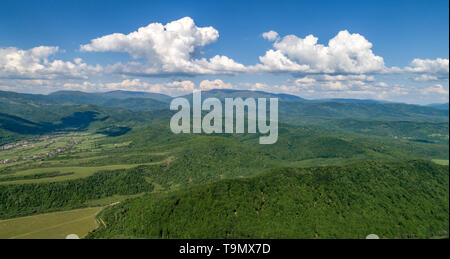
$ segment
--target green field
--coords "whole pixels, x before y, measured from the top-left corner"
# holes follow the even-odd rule
[[[49,152],[53,151],[59,148],[67,148],[69,143],[74,146],[69,149],[79,150],[81,149],[92,148],[91,144],[96,140],[102,137],[102,136],[98,134],[78,133],[65,133],[67,134],[54,135],[50,135],[46,136],[47,138],[42,140],[38,139],[30,139],[27,144],[23,145],[7,150],[1,150],[2,159],[12,159],[20,157],[25,158],[34,156],[39,155],[44,155]],[[74,145],[75,142],[78,145]]]
[[[95,207],[91,208],[79,209],[67,211],[44,214],[4,220],[0,220],[0,239],[38,239],[42,238],[49,239],[62,239],[71,234],[75,234],[82,238],[89,232],[98,227],[98,225],[95,217],[104,207]]]
[[[88,177],[98,172],[103,171],[111,171],[123,169],[128,169],[136,167],[143,165],[154,165],[162,162],[156,162],[152,163],[121,165],[116,165],[93,167],[57,167],[45,168],[31,169],[17,172],[17,173],[0,176],[0,184],[21,184],[38,183],[57,182],[71,180]],[[62,176],[51,177],[47,177],[36,179],[17,180],[9,181],[2,181],[1,182],[2,178],[11,177],[22,177],[26,176],[43,174],[50,172],[59,172]],[[67,173],[73,173],[71,174],[66,174]]]
[[[449,160],[441,159],[433,159],[432,161],[438,164],[443,165],[447,165],[448,167],[449,163]]]

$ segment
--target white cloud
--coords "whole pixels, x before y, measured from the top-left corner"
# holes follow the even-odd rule
[[[376,82],[374,76],[360,75],[325,75],[321,74],[319,75],[314,74],[299,78],[293,81],[289,80],[282,86],[278,86],[278,88],[288,92],[301,95],[305,93],[324,93],[328,94],[335,93],[339,95],[353,93],[351,94],[366,93],[370,92],[375,93],[385,91],[392,91],[394,87],[389,87],[389,85],[384,82]]]
[[[218,80],[204,80],[197,85],[190,80],[155,83],[140,76],[153,76],[168,77],[176,74],[178,79],[184,76],[247,73],[280,72],[293,74],[295,78],[279,84],[271,85],[264,83],[238,84],[252,90],[289,93],[307,97],[351,97],[352,95],[379,98],[386,98],[408,94],[416,98],[420,95],[430,99],[448,95],[449,60],[441,58],[433,59],[415,59],[406,67],[386,67],[383,58],[374,54],[372,50],[372,43],[360,34],[352,34],[345,30],[341,31],[326,44],[319,44],[317,36],[309,35],[303,38],[293,35],[281,37],[274,31],[264,32],[261,37],[270,41],[273,47],[260,57],[257,65],[245,66],[226,56],[219,55],[203,56],[204,47],[219,40],[219,32],[213,27],[198,27],[191,18],[186,17],[166,24],[152,23],[128,34],[116,33],[100,37],[80,46],[80,50],[86,52],[127,52],[134,60],[130,62],[111,64],[104,67],[88,65],[79,57],[67,62],[56,57],[60,50],[57,46],[41,46],[25,50],[12,47],[0,49],[0,89],[39,92],[46,92],[61,88],[88,91],[128,90],[155,92],[177,95],[189,93],[197,87],[204,90],[234,88],[231,84]],[[401,72],[404,80],[415,80],[409,87],[391,84],[400,81],[395,79]],[[375,76],[387,73],[392,74],[386,77],[390,85],[383,82],[376,82]],[[117,82],[100,82],[107,76],[112,76]],[[441,83],[424,89],[424,82],[430,82]]]
[[[373,76],[366,75],[362,74],[358,75],[331,75],[323,74],[325,75],[320,75],[314,76],[320,80],[325,81],[348,81],[352,80],[367,81],[375,81],[375,77]]]
[[[306,98],[316,99],[339,98],[350,98],[373,99],[382,99],[386,100],[399,97],[399,96],[404,97],[410,93],[407,88],[397,85],[389,86],[383,82],[365,82],[356,80],[352,81],[320,81],[310,77],[304,77],[296,80],[295,81],[280,85],[270,85],[263,83],[241,83],[241,85],[251,90],[261,90],[270,92],[291,94]]]
[[[81,51],[98,51],[103,52],[107,51],[124,52],[128,53],[134,58],[145,58],[149,60],[157,60],[166,63],[176,63],[180,61],[188,60],[191,54],[198,48],[214,42],[218,39],[219,35],[218,31],[212,27],[197,27],[191,18],[186,17],[179,20],[168,23],[165,25],[158,23],[153,23],[141,28],[127,35],[116,33],[108,35],[92,40],[90,44],[81,45]]]
[[[262,34],[263,38],[264,38],[270,41],[274,41],[278,39],[279,38],[279,34],[276,32],[272,30],[271,31],[265,32]]]
[[[166,89],[163,91],[173,96],[176,95],[192,93],[195,88],[195,84],[192,81],[186,80],[182,81],[175,81],[165,84]]]
[[[286,57],[280,50],[268,50],[264,56],[259,57],[259,59],[262,64],[258,64],[250,69],[256,72],[260,71],[275,72],[305,72],[311,70],[309,65],[300,65]]]
[[[201,74],[231,74],[239,72],[244,72],[248,69],[244,65],[237,63],[232,59],[225,56],[216,55],[208,60],[204,58],[195,60],[192,61],[196,65],[189,71],[193,73],[197,72]]]
[[[241,82],[243,83],[239,83],[239,85],[244,87],[244,89],[246,89],[254,91],[265,91],[274,92],[275,88],[272,86],[265,83],[258,83],[260,82],[255,83]]]
[[[322,84],[322,88],[328,90],[338,91],[347,90],[349,86],[339,81],[332,81],[328,82],[324,82],[326,83]]]
[[[297,79],[294,81],[294,85],[301,88],[307,88],[312,86],[317,83],[317,80],[313,78],[309,77],[304,77],[302,78]]]
[[[133,62],[126,64],[118,64],[110,67],[110,70],[124,73],[145,75],[168,74],[184,73],[187,74],[229,74],[245,71],[245,67],[228,57],[217,55],[210,59],[203,58],[199,59],[193,58],[200,53],[203,47],[216,41],[219,37],[219,33],[214,27],[197,27],[194,22],[190,17],[187,17],[168,23],[164,25],[160,23],[152,23],[133,32],[126,35],[121,33],[115,33],[91,40],[90,44],[81,45],[80,49],[83,51],[94,52],[105,52],[107,51],[128,53],[133,59],[144,59],[148,62],[144,64]]]
[[[449,92],[448,88],[446,89],[443,85],[439,84],[436,84],[436,85],[426,88],[421,91],[424,94],[432,94],[445,95],[448,99]]]
[[[300,38],[294,35],[288,35],[273,43],[274,50],[267,51],[265,55],[259,58],[262,65],[257,67],[267,71],[278,72],[319,73],[350,73],[354,74],[377,73],[385,72],[387,70],[382,57],[374,55],[372,51],[372,44],[360,34],[351,34],[345,30],[339,32],[335,37],[330,40],[327,46],[317,43],[319,39],[310,34],[304,38]]]
[[[415,58],[410,64],[410,66],[405,68],[405,71],[415,73],[421,73],[432,74],[436,75],[443,76],[448,79],[449,71],[449,59],[446,59],[438,58],[434,60],[426,59],[421,59]]]
[[[100,72],[103,69],[99,66],[92,66],[88,65],[78,58],[74,60],[74,62],[52,59],[52,56],[59,51],[59,47],[49,46],[41,46],[26,50],[18,49],[14,47],[4,48],[0,48],[0,78],[21,79],[43,79],[66,78],[87,78],[88,74]]]
[[[228,83],[224,83],[222,80],[218,79],[217,79],[212,81],[208,80],[204,80],[199,84],[199,88],[202,90],[223,89],[232,89],[233,87],[233,85]]]
[[[191,81],[187,80],[183,81],[172,81],[164,83],[152,83],[138,79],[126,79],[116,82],[110,82],[106,83],[98,82],[99,83],[86,81],[82,82],[76,82],[66,83],[63,85],[64,89],[69,90],[78,90],[90,92],[103,92],[117,90],[135,91],[139,91],[168,94],[172,96],[186,94],[192,92],[195,88],[195,84]]]
[[[23,91],[31,93],[41,93],[45,92],[46,89],[53,84],[54,80],[40,79],[1,79],[0,77],[0,90],[11,91]]]
[[[422,82],[431,81],[437,81],[438,79],[438,77],[433,75],[423,74],[420,75],[413,78],[414,81]]]
[[[319,90],[332,90],[339,91],[346,90],[350,87],[365,87],[369,86],[368,82],[369,83],[376,81],[373,76],[363,75],[343,75],[314,74],[303,77],[297,79],[292,82],[288,79],[288,83],[292,83],[292,85],[302,89],[311,89],[315,88]],[[371,85],[375,84],[370,84]]]
[[[388,84],[384,82],[379,82],[374,84],[375,87],[379,87],[383,88],[388,87]]]

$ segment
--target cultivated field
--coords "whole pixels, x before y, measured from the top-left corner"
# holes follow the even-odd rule
[[[88,177],[98,172],[128,169],[144,165],[154,165],[171,161],[173,157],[168,157],[167,154],[158,153],[138,154],[122,152],[121,149],[126,147],[131,144],[131,141],[115,143],[98,143],[106,137],[97,134],[81,133],[70,133],[72,134],[44,136],[38,139],[18,143],[16,147],[6,150],[0,150],[0,158],[4,160],[8,159],[8,163],[0,163],[0,185],[18,184],[42,183],[68,181]],[[139,161],[132,160],[140,155],[144,159]],[[121,160],[116,159],[119,156]]]
[[[432,159],[432,161],[438,164],[443,165],[447,165],[448,167],[449,163],[449,160],[441,159]]]
[[[91,208],[79,209],[67,211],[51,213],[5,220],[0,220],[0,239],[37,239],[41,238],[50,239],[62,239],[71,234],[75,234],[82,238],[90,231],[94,229],[98,226],[95,217],[104,207],[95,207]]]
[[[128,169],[142,165],[148,165],[155,164],[161,162],[154,162],[156,163],[133,164],[125,165],[127,164],[117,165],[104,166],[92,167],[62,167],[40,168],[26,170],[17,172],[17,173],[0,176],[0,184],[21,184],[36,183],[57,182],[87,177],[92,175],[97,172],[104,171],[110,171],[124,169]],[[41,174],[50,173],[53,172],[57,172],[62,176],[57,176],[47,177],[36,179],[29,179],[6,181],[2,181],[2,178],[31,176]]]

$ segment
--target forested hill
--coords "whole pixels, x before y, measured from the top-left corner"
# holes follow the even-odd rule
[[[103,93],[88,93],[69,91],[58,92],[48,95],[42,95],[22,94],[10,92],[0,91],[0,112],[6,117],[10,115],[15,116],[14,125],[7,125],[12,120],[4,121],[0,125],[0,130],[7,130],[10,134],[27,132],[32,133],[28,128],[20,128],[23,123],[19,120],[27,120],[27,124],[32,123],[43,126],[47,132],[52,131],[48,128],[48,124],[54,124],[66,117],[76,117],[81,113],[98,113],[103,119],[107,116],[117,118],[119,123],[128,122],[140,123],[148,117],[154,117],[155,114],[137,113],[129,113],[137,111],[165,111],[156,117],[166,114],[165,121],[170,119],[169,102],[171,97],[165,95],[148,93],[119,91]],[[339,119],[390,121],[404,121],[434,123],[448,123],[448,110],[437,109],[423,106],[394,103],[343,101],[321,101],[311,102],[295,96],[261,92],[229,90],[212,90],[203,93],[204,97],[215,97],[219,98],[230,97],[262,97],[266,98],[273,97],[280,98],[279,113],[279,122],[300,125],[320,125],[328,127],[334,125],[334,120]],[[348,127],[340,125],[333,128],[355,131]],[[391,131],[398,131],[397,125],[390,124],[389,128],[394,127]],[[420,125],[420,127],[432,128],[436,125]],[[44,130],[37,130],[38,135]]]
[[[242,179],[226,180],[168,194],[154,194],[131,200],[103,211],[99,216],[106,223],[88,236],[92,238],[363,238],[372,232],[383,238],[421,238],[448,235],[449,221],[448,166],[441,166],[425,161],[411,161],[400,163],[362,162],[340,167],[321,167],[301,169],[287,168],[273,169],[259,176]]]
[[[386,103],[364,100],[325,100],[309,101],[296,96],[284,94],[277,94],[255,91],[221,90],[210,90],[202,93],[203,98],[214,97],[221,99],[238,97],[245,98],[251,97],[256,98],[279,98],[280,104],[280,118],[283,122],[296,124],[314,122],[318,120],[342,118],[415,121],[432,122],[448,122],[448,110],[431,107],[398,103]],[[57,92],[49,95],[34,95],[0,91],[0,112],[18,116],[36,122],[43,117],[39,112],[44,113],[64,109],[68,104],[91,105],[110,107],[117,107],[135,111],[168,110],[171,97],[162,94],[120,91],[101,93],[88,93],[72,91]],[[36,114],[36,118],[32,118],[33,114]],[[192,96],[184,96],[190,98]]]
[[[448,103],[437,104],[433,104],[427,105],[430,107],[438,109],[447,110],[448,112],[449,108],[449,103],[447,102]]]

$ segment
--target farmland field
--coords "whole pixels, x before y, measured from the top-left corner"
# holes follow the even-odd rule
[[[57,167],[45,168],[31,169],[23,171],[18,172],[13,174],[9,174],[5,176],[0,176],[0,184],[19,184],[38,183],[55,182],[78,179],[90,176],[97,172],[104,171],[110,171],[124,169],[128,169],[142,165],[151,165],[160,163],[159,161],[154,163],[137,164],[123,165],[116,165],[93,167]],[[2,181],[2,178],[16,177],[37,176],[48,172],[58,172],[61,176],[56,175],[51,177],[45,177],[37,179],[14,180],[10,181]]]
[[[449,160],[441,159],[433,159],[432,161],[438,164],[443,165],[447,165],[448,167],[449,163]]]
[[[37,215],[11,219],[5,220],[0,220],[0,238],[7,239],[37,239],[41,238],[52,239],[61,239],[70,234],[75,234],[82,238],[90,231],[94,229],[98,226],[95,216],[104,208],[102,207],[95,207],[91,208],[79,209],[74,210]]]
[[[124,169],[128,169],[140,166],[156,165],[170,161],[172,157],[160,153],[154,154],[149,153],[144,155],[148,157],[158,157],[155,162],[140,163],[131,161],[127,157],[137,156],[133,154],[118,154],[122,157],[122,161],[112,159],[111,156],[103,155],[106,153],[110,153],[118,149],[128,146],[131,142],[98,144],[105,137],[96,134],[76,133],[58,137],[47,136],[40,139],[31,141],[16,148],[9,150],[0,151],[3,158],[19,158],[7,164],[0,164],[0,185],[11,184],[19,184],[42,183],[65,181],[88,177],[100,171],[111,171]],[[44,154],[56,149],[68,146],[72,147],[71,148],[52,157],[35,157],[39,154]],[[30,157],[35,159],[24,160],[23,157]]]

